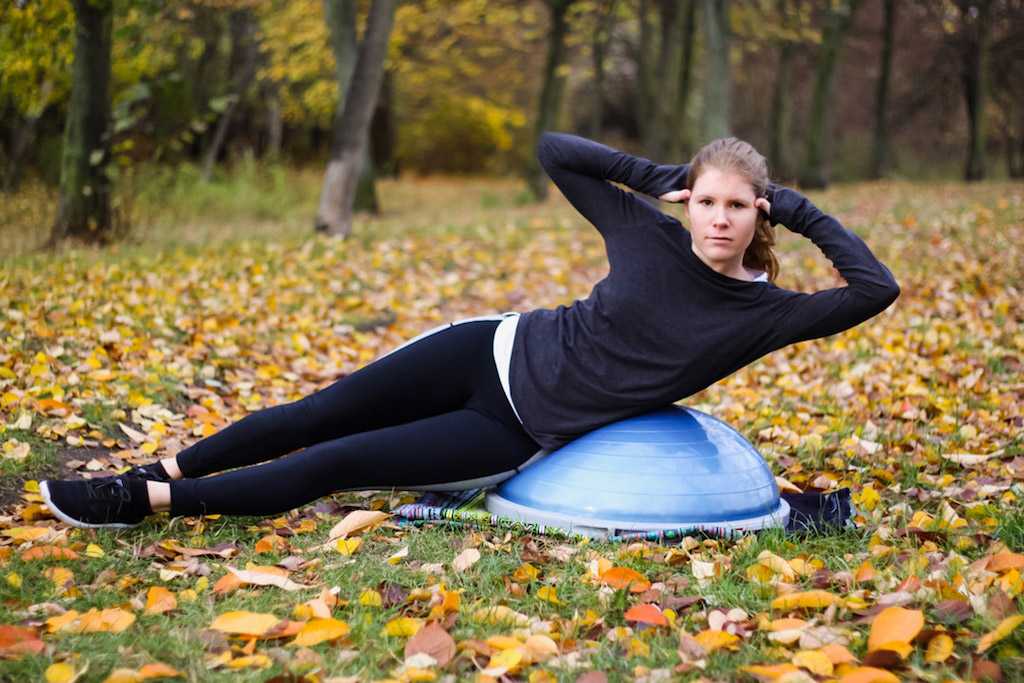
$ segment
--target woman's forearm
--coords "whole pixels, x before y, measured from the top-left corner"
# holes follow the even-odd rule
[[[587,138],[566,133],[548,131],[543,133],[538,143],[538,157],[545,168],[560,167],[595,177],[621,183],[632,189],[655,197],[684,187],[689,164],[657,164],[645,158],[634,156]]]

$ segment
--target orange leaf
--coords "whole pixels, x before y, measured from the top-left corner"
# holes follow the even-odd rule
[[[440,624],[432,622],[415,633],[406,643],[404,653],[406,658],[419,653],[424,653],[434,658],[437,662],[438,667],[445,667],[456,654],[456,642]]]
[[[823,590],[813,590],[809,591],[785,594],[774,599],[771,604],[771,609],[790,610],[799,608],[818,609],[841,603],[842,598]]]
[[[230,611],[217,616],[211,625],[211,629],[233,634],[257,636],[262,635],[280,621],[275,615],[266,613],[257,613],[246,611]]]
[[[166,588],[159,586],[154,586],[149,589],[147,593],[147,602],[145,610],[146,614],[157,614],[166,612],[175,609],[177,605],[176,597]]]
[[[254,546],[254,552],[257,554],[274,552],[287,545],[284,538],[276,534],[269,534],[259,539]]]
[[[818,649],[828,656],[833,665],[836,665],[855,662],[856,658],[852,654],[846,647],[837,643],[830,643]]]
[[[40,545],[24,550],[20,555],[21,559],[25,561],[29,561],[45,559],[65,559],[74,560],[79,559],[79,555],[72,549],[60,546],[52,545]]]
[[[229,572],[220,578],[214,585],[212,590],[215,595],[223,595],[234,591],[245,584],[243,580],[233,573]]]
[[[1004,551],[991,556],[986,566],[988,571],[999,573],[1013,569],[1019,569],[1024,568],[1024,555],[1007,551]]]
[[[893,674],[883,669],[879,669],[874,667],[858,667],[843,675],[839,680],[839,683],[900,683],[900,679]]]
[[[602,573],[600,577],[601,582],[617,590],[621,589],[628,588],[630,592],[638,593],[646,591],[650,588],[650,582],[642,575],[638,572],[627,567],[613,567]]]
[[[641,604],[639,605],[634,605],[625,612],[624,620],[648,624],[656,626],[668,626],[668,621],[662,611],[652,604]]]
[[[41,652],[44,648],[44,644],[34,629],[20,626],[0,624],[0,657],[15,656],[26,654],[35,654]]]
[[[878,614],[873,620],[868,641],[868,651],[872,652],[881,649],[898,649],[887,645],[897,643],[909,644],[918,634],[924,626],[924,614],[919,610],[910,610],[899,607],[889,607]]]

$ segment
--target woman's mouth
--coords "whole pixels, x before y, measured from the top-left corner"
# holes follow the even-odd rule
[[[713,241],[728,242],[732,241],[731,238],[723,237],[710,236],[706,239]]]

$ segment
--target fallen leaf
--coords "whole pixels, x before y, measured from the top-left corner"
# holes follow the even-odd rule
[[[147,598],[145,612],[148,614],[160,614],[177,608],[177,600],[173,593],[164,587],[158,586],[153,586],[147,592]]]
[[[307,622],[298,633],[290,644],[292,645],[308,647],[324,642],[334,640],[348,634],[350,630],[347,623],[333,618],[314,618]]]
[[[641,604],[630,607],[624,614],[624,618],[628,623],[629,621],[648,624],[655,626],[668,626],[668,620],[660,609],[652,604]]]
[[[994,630],[986,634],[980,639],[975,653],[982,654],[996,643],[1004,639],[1008,636],[1022,623],[1024,623],[1024,615],[1019,614],[1007,617],[1000,622]]]
[[[951,637],[944,633],[940,633],[931,638],[928,644],[925,659],[927,662],[938,663],[942,663],[951,656],[954,648],[954,643]]]
[[[636,593],[644,592],[650,588],[650,583],[642,574],[628,567],[612,567],[600,575],[600,581],[605,584],[616,590],[627,589],[631,592]]]
[[[240,610],[227,612],[217,616],[210,626],[211,629],[227,633],[242,635],[259,636],[265,633],[280,621],[275,615],[267,613],[258,613]]]
[[[456,652],[456,644],[454,640],[446,630],[436,622],[431,622],[416,632],[406,643],[404,653],[406,658],[418,653],[424,653],[435,659],[438,667],[444,668],[454,657]]]
[[[878,614],[872,622],[868,640],[868,652],[886,649],[900,652],[902,656],[906,656],[907,647],[924,627],[924,617],[923,612],[916,610],[910,610],[900,607],[888,607]]]
[[[389,517],[387,513],[380,511],[358,510],[354,510],[347,515],[330,530],[329,535],[329,542],[339,538],[346,538],[357,531],[361,531],[379,524]]]
[[[782,595],[774,599],[771,604],[771,609],[784,610],[791,610],[800,608],[807,609],[819,609],[842,603],[842,598],[823,590],[811,590],[811,591],[791,593]]]
[[[457,555],[454,559],[452,564],[454,571],[462,572],[467,570],[480,560],[481,556],[480,552],[474,548],[467,548]]]

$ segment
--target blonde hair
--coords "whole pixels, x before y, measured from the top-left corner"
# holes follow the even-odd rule
[[[764,156],[757,152],[751,144],[734,137],[714,139],[698,151],[691,161],[685,186],[692,191],[697,180],[707,168],[714,168],[722,172],[731,172],[741,176],[751,184],[756,198],[766,197],[769,181],[767,162]],[[759,209],[752,241],[744,253],[743,266],[766,271],[769,281],[774,281],[779,274],[779,263],[772,249],[775,244],[775,232],[767,217]]]

